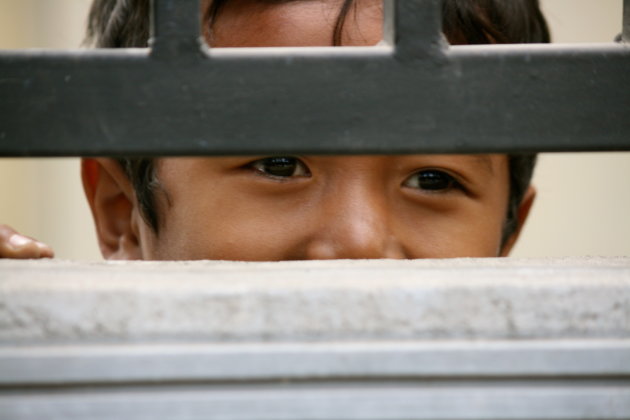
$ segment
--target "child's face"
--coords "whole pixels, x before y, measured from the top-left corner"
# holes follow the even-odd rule
[[[158,172],[163,187],[169,197],[170,205],[163,201],[159,211],[166,222],[157,238],[145,227],[145,259],[208,259],[269,260],[368,258],[419,258],[469,256],[497,256],[500,252],[501,231],[507,208],[507,160],[502,156],[440,156],[412,155],[384,157],[346,157],[254,158],[250,157],[166,159],[160,160]]]
[[[506,216],[509,190],[507,157],[503,155],[409,155],[405,156],[315,156],[200,158],[166,158],[157,160],[157,175],[163,192],[156,193],[161,228],[158,236],[141,219],[134,199],[130,198],[130,231],[135,238],[107,241],[107,225],[121,231],[114,221],[97,222],[105,256],[113,258],[268,260],[379,258],[489,257],[508,254],[510,246],[501,247],[502,231]],[[211,42],[214,47],[255,46],[326,46],[331,44],[332,33],[342,1],[296,1],[276,4],[252,0],[233,0],[218,17]],[[375,45],[382,37],[382,0],[360,0],[347,19],[343,40],[344,45]],[[102,160],[101,171],[115,171],[115,166]],[[130,185],[121,187],[129,197]],[[124,183],[120,174],[110,177]],[[119,206],[108,214],[121,213]],[[91,198],[92,208],[98,207]]]
[[[214,47],[273,47],[310,46],[331,46],[334,28],[344,0],[304,0],[296,1],[240,0],[230,0],[221,11],[214,24],[209,42]],[[382,38],[383,17],[382,0],[358,0],[348,15],[344,29],[342,46],[369,46],[377,44]]]

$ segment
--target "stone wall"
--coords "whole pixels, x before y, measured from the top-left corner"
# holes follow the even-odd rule
[[[527,419],[630,418],[630,258],[541,260],[485,259],[405,261],[331,261],[266,263],[193,262],[79,263],[59,261],[0,261],[0,419],[151,418],[185,419],[202,418],[241,419]]]

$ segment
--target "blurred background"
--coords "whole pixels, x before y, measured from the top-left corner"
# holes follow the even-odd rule
[[[535,179],[539,194],[526,228],[513,254],[517,257],[548,257],[588,255],[611,256],[630,254],[630,153],[582,153],[578,154],[546,154],[541,156]],[[58,258],[89,260],[101,259],[89,210],[83,196],[80,180],[78,159],[2,159],[0,163],[0,223],[9,224],[21,232],[52,245]],[[0,49],[45,48],[78,48],[82,42],[87,13],[91,0],[0,0]],[[604,43],[612,41],[622,28],[622,0],[541,0],[556,43]]]

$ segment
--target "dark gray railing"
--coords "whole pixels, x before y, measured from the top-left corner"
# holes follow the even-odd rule
[[[386,0],[386,45],[377,47],[317,48],[208,49],[199,37],[198,0],[154,0],[152,49],[0,52],[0,156],[257,154],[262,153],[344,153],[489,152],[630,150],[630,47],[623,43],[604,45],[527,45],[447,47],[440,33],[439,0]],[[626,2],[624,33],[628,38],[628,7]]]

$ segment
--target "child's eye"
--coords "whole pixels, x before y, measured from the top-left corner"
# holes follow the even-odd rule
[[[258,160],[251,163],[248,166],[265,175],[278,178],[299,177],[307,177],[311,175],[310,171],[302,161],[294,157],[289,157],[282,156],[278,157],[271,157]]]
[[[452,176],[445,172],[440,170],[431,169],[429,170],[423,170],[412,175],[404,181],[402,185],[406,187],[429,191],[440,192],[448,191],[457,188],[462,188],[460,183]]]

